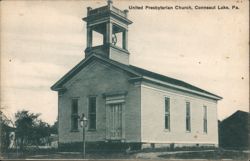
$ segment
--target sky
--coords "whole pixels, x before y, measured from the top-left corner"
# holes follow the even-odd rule
[[[215,5],[226,6],[237,5],[239,10],[147,10],[129,10],[129,19],[134,22],[129,26],[128,41],[128,49],[130,53],[130,64],[171,77],[182,80],[223,97],[218,103],[218,119],[224,119],[238,110],[249,111],[249,50],[248,46],[249,34],[249,19],[248,15],[249,7],[247,0],[229,1],[164,1],[142,1],[116,0],[113,5],[121,9],[129,9],[129,6],[176,6]],[[106,1],[81,1],[77,0],[67,1],[41,1],[17,0],[5,1],[1,2],[1,43],[1,108],[9,118],[14,119],[14,113],[19,110],[25,109],[35,113],[41,113],[40,118],[51,124],[57,119],[57,93],[49,89],[52,85],[84,58],[84,51],[86,47],[86,24],[80,19],[86,16],[88,6],[94,8],[106,5]]]

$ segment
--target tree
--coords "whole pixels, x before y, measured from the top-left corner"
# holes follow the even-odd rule
[[[7,118],[1,110],[0,111],[0,152],[2,152],[6,151],[10,143],[10,139],[9,136],[10,132],[13,132],[14,130],[14,125],[13,125],[11,120]]]
[[[28,144],[34,144],[36,145],[41,144],[41,139],[44,138],[48,137],[50,134],[50,126],[48,125],[49,124],[37,118],[41,115],[39,114],[30,113],[30,112],[26,110],[21,110],[23,111],[19,111],[15,114],[16,122],[15,120],[16,130],[16,135],[19,140],[20,144],[20,149],[23,150],[24,146]]]
[[[53,125],[51,126],[50,131],[51,134],[58,134],[58,121],[59,120],[55,121]]]
[[[33,131],[33,128],[37,119],[39,116],[39,114],[30,113],[29,111],[23,110],[24,111],[19,111],[15,114],[16,122],[15,120],[16,130],[16,135],[20,140],[20,149],[23,150],[24,144],[28,143],[29,140],[31,140]]]
[[[50,135],[50,127],[48,123],[41,121],[43,120],[38,120],[35,124],[35,126],[33,128],[31,141],[32,139],[33,143],[37,145],[44,144],[44,142],[48,142],[48,138]]]

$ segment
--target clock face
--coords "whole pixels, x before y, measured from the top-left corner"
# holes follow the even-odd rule
[[[112,44],[115,45],[116,45],[117,41],[117,37],[114,33],[112,36]]]

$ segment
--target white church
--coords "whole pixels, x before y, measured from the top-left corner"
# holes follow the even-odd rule
[[[119,9],[113,6],[112,1],[108,1],[108,5],[93,9],[90,7],[87,8],[87,16],[83,19],[87,24],[87,46],[85,52],[85,58],[52,86],[51,89],[58,92],[59,141],[59,147],[82,142],[83,130],[79,123],[79,117],[84,113],[88,121],[85,134],[86,139],[86,143],[118,143],[130,145],[138,145],[142,148],[150,146],[152,147],[177,146],[218,146],[218,133],[217,102],[223,98],[221,97],[185,82],[131,65],[129,62],[130,53],[128,49],[128,26],[133,23],[128,18],[128,11]],[[101,45],[93,46],[94,33],[102,35],[103,40]]]

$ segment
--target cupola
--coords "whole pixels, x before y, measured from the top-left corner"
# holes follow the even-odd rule
[[[97,54],[102,56],[119,62],[125,64],[129,64],[128,40],[128,25],[132,23],[128,18],[128,10],[121,10],[113,6],[112,0],[108,0],[107,3],[109,3],[105,6],[93,9],[90,7],[87,8],[87,17],[82,19],[87,22],[87,46],[85,50],[85,59],[92,54]]]

